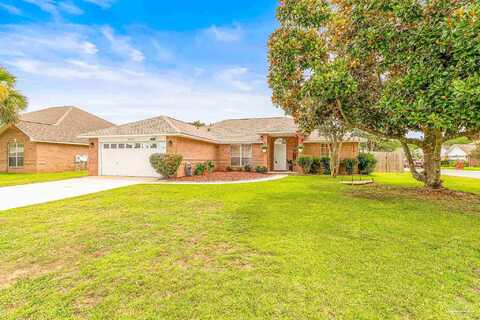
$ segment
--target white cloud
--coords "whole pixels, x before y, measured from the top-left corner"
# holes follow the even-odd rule
[[[133,38],[115,33],[111,27],[89,27],[77,25],[55,23],[46,25],[31,25],[3,26],[0,32],[0,43],[9,43],[8,48],[0,46],[0,61],[13,73],[18,77],[18,87],[29,97],[31,111],[47,106],[58,105],[77,105],[117,123],[128,122],[164,114],[188,121],[200,119],[209,122],[235,117],[265,116],[280,115],[280,111],[272,106],[268,89],[265,81],[260,82],[261,77],[244,67],[223,66],[221,62],[210,63],[181,64],[176,57],[163,47],[169,38],[156,35],[148,37]],[[127,63],[131,61],[144,61],[145,57],[140,48],[134,48],[132,43],[139,43],[151,59],[143,63]],[[160,59],[172,59],[165,63],[153,63]],[[193,33],[190,39],[194,39],[199,33]],[[158,48],[150,44],[157,42]],[[117,56],[127,57],[127,61]],[[166,66],[175,69],[165,70]]]
[[[81,15],[85,12],[83,10],[70,1],[59,2],[58,6],[60,10],[69,14],[76,15]]]
[[[47,105],[78,105],[118,123],[129,122],[163,114],[189,121],[199,119],[210,122],[233,117],[262,116],[279,115],[280,111],[273,108],[268,93],[261,90],[249,91],[238,89],[229,89],[205,76],[193,78],[188,74],[128,69],[112,65],[94,64],[79,60],[68,60],[56,63],[23,58],[8,61],[7,66],[19,74],[19,86],[31,101],[31,111]],[[25,77],[30,81],[22,81]],[[238,73],[244,73],[239,69]]]
[[[110,8],[109,7],[113,4],[115,0],[83,0],[86,2],[94,4],[104,9]]]
[[[253,89],[252,85],[245,81],[240,78],[248,74],[248,69],[241,67],[237,67],[235,68],[229,68],[219,71],[216,75],[217,79],[218,79],[241,91],[250,91]]]
[[[157,60],[164,61],[169,61],[173,59],[175,57],[174,56],[170,51],[160,44],[157,40],[153,40],[152,43],[152,45],[155,50],[155,52]]]
[[[237,42],[242,39],[243,34],[243,30],[241,26],[237,24],[232,27],[218,27],[214,25],[213,25],[206,30],[206,34],[212,37],[216,40],[220,42]]]
[[[46,56],[53,55],[57,58],[59,54],[69,53],[74,54],[94,55],[99,51],[96,45],[89,40],[85,31],[79,32],[62,27],[60,32],[57,28],[30,26],[5,26],[0,33],[0,43],[9,43],[8,49],[0,47],[0,55],[9,56]]]
[[[115,36],[114,31],[111,27],[107,26],[102,28],[102,33],[109,42],[113,51],[121,55],[126,55],[130,57],[130,59],[136,62],[142,62],[145,58],[143,53],[139,50],[133,47],[130,43],[130,38],[125,36]]]
[[[36,6],[40,8],[41,10],[51,14],[58,17],[59,13],[58,8],[53,0],[22,0],[25,2]]]
[[[2,9],[13,15],[21,15],[22,13],[22,11],[18,8],[12,5],[11,5],[0,3],[0,9]]]
[[[53,18],[57,21],[62,21],[61,13],[66,13],[72,15],[82,15],[84,12],[80,7],[76,6],[72,0],[61,1],[57,0],[22,0],[25,2],[34,5],[38,7],[43,11],[51,14]]]

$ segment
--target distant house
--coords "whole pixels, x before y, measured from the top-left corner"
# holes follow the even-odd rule
[[[476,144],[471,143],[473,144],[456,144],[447,149],[446,153],[444,155],[444,159],[446,160],[457,161],[463,161],[468,163],[472,165],[471,163],[475,162],[475,159],[472,159],[471,155],[474,150],[477,148]]]
[[[22,114],[19,121],[14,124],[0,127],[0,172],[27,173],[50,172],[57,172],[73,170],[82,162],[87,161],[88,153],[88,139],[77,138],[81,133],[111,127],[113,124],[92,114],[75,107],[54,107]]]
[[[299,155],[307,155],[319,157],[328,155],[328,140],[316,131],[307,136],[301,134],[293,119],[288,117],[233,119],[221,121],[205,127],[197,127],[182,121],[165,116],[154,118],[82,134],[81,138],[90,138],[89,175],[148,176],[158,176],[149,163],[150,155],[156,153],[174,153],[183,155],[183,162],[177,176],[185,175],[184,167],[187,162],[193,165],[209,160],[215,162],[218,170],[237,169],[249,166],[253,169],[258,166],[264,167],[270,171],[290,171]],[[343,145],[340,158],[353,158],[358,155],[360,138],[350,137]]]

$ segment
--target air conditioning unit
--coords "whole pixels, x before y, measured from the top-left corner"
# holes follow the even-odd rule
[[[79,154],[75,156],[75,162],[78,163],[86,163],[88,160],[88,155],[85,155]]]

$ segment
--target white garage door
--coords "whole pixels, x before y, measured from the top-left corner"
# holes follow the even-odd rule
[[[156,177],[160,175],[151,167],[149,159],[150,155],[157,153],[166,153],[166,141],[150,141],[148,142],[105,142],[101,143],[101,153],[100,157],[101,161],[100,169],[101,175],[110,176],[121,176],[144,177]]]

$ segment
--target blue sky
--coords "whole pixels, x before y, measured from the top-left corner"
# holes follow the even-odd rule
[[[30,100],[29,110],[58,105],[76,105],[117,123],[123,123],[164,114],[188,121],[198,119],[211,122],[227,118],[283,115],[281,111],[270,103],[270,92],[266,80],[268,68],[267,57],[267,38],[275,27],[275,0],[240,1],[86,0],[0,0],[0,63],[18,77],[18,86]]]

